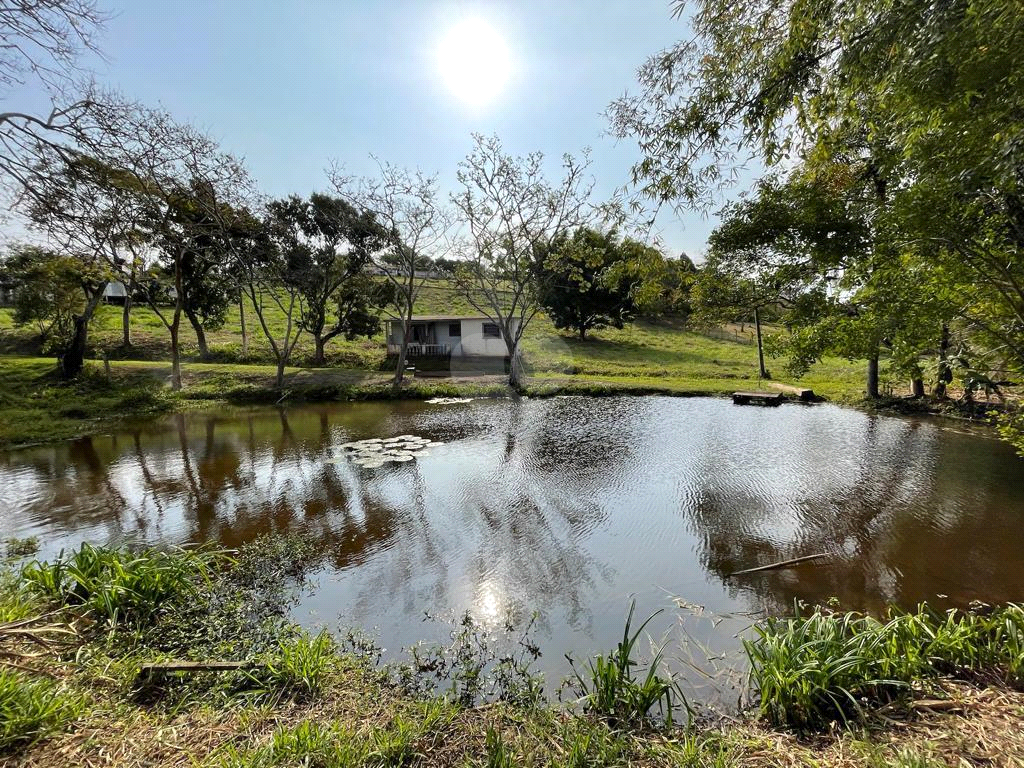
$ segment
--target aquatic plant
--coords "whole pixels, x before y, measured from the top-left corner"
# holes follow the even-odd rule
[[[677,684],[669,677],[663,677],[658,673],[663,654],[659,649],[647,666],[646,673],[641,679],[633,673],[640,663],[633,657],[637,642],[645,627],[662,611],[651,614],[631,635],[631,629],[635,608],[635,601],[631,601],[622,639],[614,650],[607,655],[600,654],[590,660],[584,672],[578,671],[572,659],[568,657],[585,709],[603,717],[614,726],[640,726],[649,722],[651,709],[657,707],[662,718],[671,726],[675,709],[686,701]]]
[[[138,552],[94,546],[84,542],[79,549],[66,556],[62,554],[50,563],[36,560],[21,568],[21,580],[25,587],[47,599],[67,605],[78,606],[106,620],[111,625],[122,623],[140,623],[150,619],[164,602],[175,596],[190,592],[198,579],[207,578],[211,564],[219,555],[207,550],[198,551],[146,549]]]
[[[1013,683],[1021,683],[1024,670],[1024,608],[1013,604],[993,610],[935,612],[922,605],[913,614],[891,610],[882,620],[856,613],[832,613],[821,609],[787,618],[770,618],[755,626],[756,637],[743,643],[751,664],[751,677],[760,697],[760,711],[771,723],[803,729],[822,728],[834,721],[864,720],[875,707],[909,697],[918,688],[943,674],[963,678],[996,674]]]

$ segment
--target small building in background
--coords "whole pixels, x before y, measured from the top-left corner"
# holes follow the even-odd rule
[[[412,318],[408,331],[407,363],[416,367],[417,372],[495,372],[507,370],[509,362],[508,351],[499,327],[492,319],[482,315],[417,315]],[[389,358],[398,358],[402,341],[402,322],[395,320],[389,320],[387,342]]]

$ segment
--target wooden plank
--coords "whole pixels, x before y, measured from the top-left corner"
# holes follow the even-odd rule
[[[768,392],[746,391],[733,392],[733,397],[741,397],[753,399],[757,399],[772,400],[781,399],[785,396],[780,392]]]
[[[252,662],[236,661],[193,661],[176,660],[167,662],[160,662],[140,665],[139,677],[153,676],[164,673],[173,672],[227,671],[232,671],[252,667]]]

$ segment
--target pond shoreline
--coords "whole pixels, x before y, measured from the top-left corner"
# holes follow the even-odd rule
[[[278,389],[268,368],[259,366],[190,364],[183,366],[185,385],[181,392],[172,392],[167,385],[168,365],[112,362],[109,377],[101,364],[91,361],[80,380],[68,382],[57,379],[51,359],[0,357],[0,404],[6,418],[0,428],[0,449],[18,449],[95,434],[140,417],[222,406],[240,407],[333,402],[424,400],[440,397],[499,398],[579,396],[600,397],[625,396],[726,397],[739,388],[751,387],[740,380],[718,379],[698,381],[636,377],[532,376],[522,391],[512,389],[502,376],[414,378],[396,387],[388,374],[352,369],[290,370],[284,388]],[[821,400],[880,414],[945,417],[987,427],[986,405],[967,410],[954,404],[895,397],[876,402],[859,399]]]
[[[945,634],[941,614],[895,614],[889,624],[823,610],[796,620],[764,624],[762,638],[749,652],[761,661],[760,685],[768,699],[735,715],[709,721],[690,719],[679,699],[673,723],[639,691],[646,671],[626,672],[610,699],[596,696],[597,677],[585,670],[580,699],[558,706],[539,697],[523,660],[491,696],[476,687],[483,682],[456,665],[447,690],[417,688],[417,680],[430,668],[420,665],[397,677],[374,665],[372,647],[340,646],[327,635],[305,633],[273,612],[283,586],[302,572],[302,542],[266,541],[250,544],[228,559],[219,552],[83,550],[69,555],[64,571],[36,563],[21,571],[9,554],[0,564],[0,605],[6,663],[0,669],[6,719],[0,723],[0,759],[9,766],[90,765],[247,767],[296,765],[341,766],[582,766],[599,765],[744,767],[784,765],[862,768],[938,766],[965,757],[983,762],[1024,759],[1019,727],[1024,697],[1016,686],[1022,658],[999,645],[998,628],[1005,623],[1020,626],[1024,614],[1012,605],[999,614],[961,614]],[[878,687],[872,666],[815,665],[820,641],[846,641],[846,652],[870,661],[860,637],[871,635],[898,647],[871,662],[887,665],[911,657],[920,642],[921,661],[905,666],[906,688]],[[141,668],[188,657],[196,669],[167,673],[159,679],[139,677]],[[768,687],[774,673],[785,675],[808,666],[823,696],[806,687],[808,672],[781,691]],[[243,669],[203,670],[203,663],[223,656],[238,660]],[[842,697],[843,685],[857,691],[862,703]],[[250,607],[270,604],[270,612],[252,614]],[[457,652],[458,664],[476,663]],[[824,719],[806,719],[819,708]]]

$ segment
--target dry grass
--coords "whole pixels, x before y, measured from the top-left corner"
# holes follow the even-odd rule
[[[731,735],[741,740],[734,765],[738,768],[828,766],[836,768],[855,768],[882,766],[942,765],[955,766],[1024,766],[1024,693],[998,688],[976,688],[962,683],[950,683],[945,686],[950,699],[948,703],[917,706],[915,716],[907,720],[890,720],[871,732],[854,733],[844,732],[807,739],[752,723],[741,726]]]

